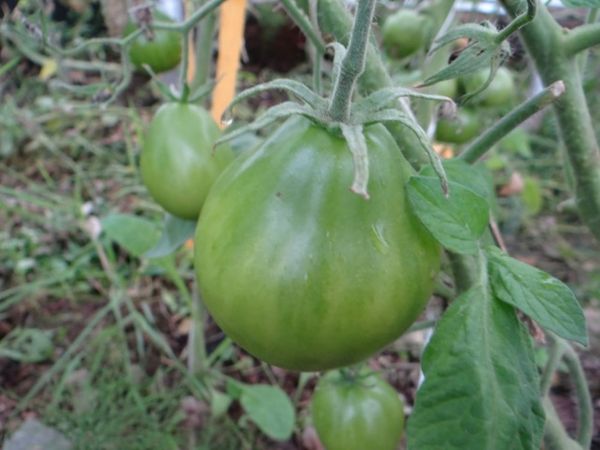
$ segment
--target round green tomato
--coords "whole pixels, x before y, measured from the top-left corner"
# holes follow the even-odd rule
[[[330,372],[318,382],[311,404],[311,413],[318,436],[327,450],[396,450],[403,434],[404,417],[403,404],[395,389],[375,374],[363,375],[354,378],[339,372]]]
[[[295,117],[290,119],[258,148],[233,162],[222,174],[211,190],[199,220],[196,233],[195,266],[205,304],[219,326],[235,341],[252,354],[271,364],[293,370],[313,371],[344,366],[364,359],[399,337],[421,313],[431,293],[440,260],[440,248],[409,208],[404,186],[413,171],[387,130],[380,124],[365,127],[365,135],[370,161],[369,201],[349,191],[353,176],[352,155],[343,137],[303,118]]]
[[[455,119],[443,118],[438,121],[436,131],[436,139],[441,142],[461,144],[469,141],[479,133],[481,126],[478,116],[473,112],[466,110],[459,110]]]
[[[386,18],[382,27],[382,39],[383,45],[388,54],[393,57],[400,58],[408,57],[425,46],[430,32],[431,25],[429,19],[425,16],[415,11],[406,9],[402,9]]]
[[[147,64],[155,73],[159,73],[167,71],[177,66],[181,60],[182,46],[180,33],[175,31],[161,30],[153,30],[154,37],[150,41],[143,33],[134,40],[129,50],[129,54],[131,61],[136,68],[141,69],[144,64]],[[126,25],[124,32],[124,37],[131,34],[138,29],[134,23],[130,22]],[[159,12],[154,12],[154,18],[164,22],[174,22],[167,16]]]
[[[458,83],[456,79],[450,79],[448,80],[444,80],[437,83],[429,87],[428,90],[431,94],[440,95],[452,98],[455,97],[458,91]]]
[[[511,104],[515,94],[515,85],[513,76],[511,71],[504,67],[500,67],[497,71],[494,78],[486,89],[476,96],[473,100],[485,106],[493,107],[506,106]],[[475,92],[481,88],[488,79],[490,71],[489,69],[484,69],[466,77],[461,80],[465,91],[468,93]]]
[[[159,108],[150,124],[145,137],[141,154],[140,166],[142,180],[156,202],[173,215],[186,219],[196,219],[207,195],[216,178],[233,158],[231,150],[226,146],[213,147],[215,141],[220,135],[220,130],[207,111],[197,105],[178,103],[168,103]]]

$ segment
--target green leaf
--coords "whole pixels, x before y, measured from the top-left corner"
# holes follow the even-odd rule
[[[456,253],[473,254],[478,250],[478,240],[486,229],[489,217],[489,209],[487,201],[482,197],[471,190],[459,184],[451,182],[449,186],[450,194],[447,199],[442,192],[437,178],[432,177],[414,176],[409,181],[407,185],[407,194],[413,210],[425,226],[443,246]]]
[[[422,86],[428,86],[444,80],[460,77],[477,71],[488,66],[491,70],[490,79],[481,88],[478,92],[465,96],[466,100],[486,88],[498,67],[511,54],[510,45],[506,41],[497,42],[498,31],[489,21],[482,24],[470,24],[462,25],[450,31],[435,42],[435,47],[431,49],[431,53],[459,38],[468,38],[470,42],[459,54],[454,61],[424,81]]]
[[[225,393],[221,392],[217,390],[211,390],[211,414],[214,419],[220,417],[226,413],[233,400],[230,396]]]
[[[111,214],[101,221],[103,231],[109,238],[117,243],[134,256],[139,257],[141,256],[156,244],[159,238],[160,232],[155,224],[147,220],[137,216],[126,214]]]
[[[443,166],[449,181],[460,185],[472,191],[476,194],[488,200],[489,205],[493,203],[494,195],[493,185],[490,181],[483,166],[479,165],[471,165],[460,159],[452,159],[443,161]],[[435,176],[434,169],[429,165],[425,165],[419,174],[423,176],[431,177]]]
[[[487,288],[476,286],[455,300],[439,322],[432,338],[424,353],[422,364],[425,380],[417,393],[415,407],[408,424],[408,448],[418,450],[497,450],[501,449],[524,450],[539,450],[544,424],[544,413],[540,402],[539,381],[530,339],[524,327],[516,316],[514,308],[492,298]]]
[[[494,247],[490,247],[486,250],[489,257],[488,263],[491,283],[495,296],[504,302],[518,308],[544,328],[566,339],[570,339],[587,346],[588,341],[584,314],[573,292],[561,281],[538,269],[512,258]]]
[[[144,257],[153,258],[158,258],[166,256],[174,252],[186,241],[193,236],[197,222],[194,220],[184,220],[166,213],[165,217],[163,230],[160,239],[156,245],[145,253]]]
[[[561,0],[561,1],[565,6],[575,8],[600,8],[600,0]]]
[[[295,420],[294,408],[290,400],[284,391],[278,387],[267,385],[245,385],[242,392],[240,400],[242,406],[252,421],[268,436],[277,440],[288,440],[293,431]]]

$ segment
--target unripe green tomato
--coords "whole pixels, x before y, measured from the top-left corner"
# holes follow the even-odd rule
[[[341,134],[327,129],[302,117],[292,117],[258,147],[240,156],[221,175],[211,190],[199,218],[195,243],[195,267],[204,303],[218,325],[236,342],[253,355],[273,365],[298,371],[313,371],[341,367],[361,361],[399,337],[422,312],[431,294],[440,262],[440,247],[411,211],[404,186],[414,171],[383,124],[366,125],[364,132],[369,158],[369,201],[351,192],[354,169],[352,153]]]
[[[448,80],[444,80],[437,83],[433,85],[428,87],[428,92],[436,95],[440,95],[452,98],[456,96],[458,89],[458,83],[456,79],[450,79]]]
[[[421,48],[425,46],[430,33],[431,25],[429,18],[415,11],[406,9],[402,9],[386,18],[382,28],[382,39],[383,45],[386,51],[390,56],[398,58],[403,58],[411,55]]]
[[[446,118],[442,118],[438,120],[436,131],[436,139],[441,142],[461,144],[467,142],[473,138],[479,133],[481,126],[480,120],[474,112],[466,110],[459,110],[455,118],[454,119]]]
[[[497,71],[494,78],[486,89],[473,98],[473,101],[485,106],[496,107],[510,105],[514,98],[515,94],[515,86],[513,74],[510,70],[504,67],[500,67]],[[490,71],[489,69],[484,69],[473,74],[463,77],[461,81],[466,93],[470,93],[475,92],[481,88],[488,79]]]
[[[175,31],[161,30],[153,30],[154,38],[150,41],[143,33],[134,40],[129,49],[130,60],[136,68],[141,69],[144,64],[147,64],[155,73],[159,73],[167,71],[177,66],[181,59],[182,48],[181,39],[181,34]],[[124,36],[128,36],[138,29],[133,22],[128,22],[124,31]],[[171,18],[160,12],[154,12],[154,18],[164,22],[174,22]]]
[[[141,154],[140,167],[142,179],[154,200],[168,212],[178,217],[193,220],[197,218],[212,185],[221,172],[233,159],[233,153],[228,146],[220,146],[213,150],[214,143],[220,135],[220,130],[207,111],[196,105],[181,103],[167,103],[159,108],[150,124],[145,137]]]
[[[363,375],[353,378],[336,371],[329,373],[320,379],[312,399],[311,410],[314,425],[321,441],[327,450],[396,450],[403,434],[404,417],[403,404],[395,389],[375,374]]]

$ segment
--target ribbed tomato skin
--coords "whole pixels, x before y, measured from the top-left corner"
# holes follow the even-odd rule
[[[370,160],[369,201],[349,191],[353,176],[352,157],[344,139],[304,118],[295,117],[287,121],[259,148],[231,164],[213,186],[200,217],[196,233],[195,261],[198,280],[205,304],[220,327],[235,341],[252,354],[272,364],[289,369],[311,371],[343,366],[362,360],[399,337],[421,313],[432,291],[433,281],[439,269],[440,248],[409,209],[404,186],[413,171],[383,125],[375,125],[365,128]]]

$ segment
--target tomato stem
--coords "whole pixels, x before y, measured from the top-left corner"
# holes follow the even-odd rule
[[[209,0],[197,10],[188,18],[184,21],[180,23],[158,22],[153,22],[153,28],[159,30],[167,30],[185,32],[189,32],[198,22],[211,13],[222,4],[226,0]]]
[[[533,115],[548,106],[563,94],[565,90],[565,84],[561,81],[556,81],[533,97],[524,102],[501,119],[495,124],[476,139],[458,158],[470,163],[474,163],[488,151],[495,144],[519,125]]]
[[[297,5],[295,0],[282,0],[283,6],[289,16],[315,48],[320,55],[324,54],[326,49],[320,35],[304,12]]]
[[[583,449],[591,448],[592,437],[593,433],[593,406],[585,374],[578,356],[571,345],[565,343],[566,349],[564,356],[564,360],[567,366],[572,379],[575,385],[578,402],[578,427],[577,440]]]
[[[537,0],[527,0],[527,8],[525,12],[519,15],[503,29],[499,32],[496,38],[497,44],[501,43],[509,37],[515,32],[533,20],[536,14],[537,10]]]
[[[578,27],[570,31],[565,38],[564,44],[565,48],[565,53],[568,55],[574,55],[589,48],[600,44],[600,23],[596,22],[597,23],[592,23]]]
[[[540,3],[535,19],[528,25],[520,30],[521,35],[527,49],[533,60],[544,83],[548,85],[558,80],[564,80],[566,91],[553,105],[558,121],[561,138],[566,150],[569,164],[574,173],[576,203],[581,217],[595,237],[600,241],[600,149],[595,133],[580,75],[575,58],[567,52],[569,48],[569,38],[544,5]],[[522,9],[522,0],[500,0],[508,13],[514,16]]]
[[[212,47],[215,34],[217,18],[215,12],[211,11],[203,21],[198,24],[197,29],[198,33],[195,40],[196,64],[196,71],[194,79],[192,83],[192,87],[200,86],[206,83],[209,79],[213,63],[213,56]],[[203,0],[202,5],[206,4],[207,0]]]
[[[357,79],[363,72],[365,68],[367,46],[369,39],[369,34],[374,13],[375,0],[360,0],[357,8],[347,51],[342,61],[338,77],[335,81],[333,92],[328,112],[331,118],[336,121],[345,122],[349,119],[351,101]]]

